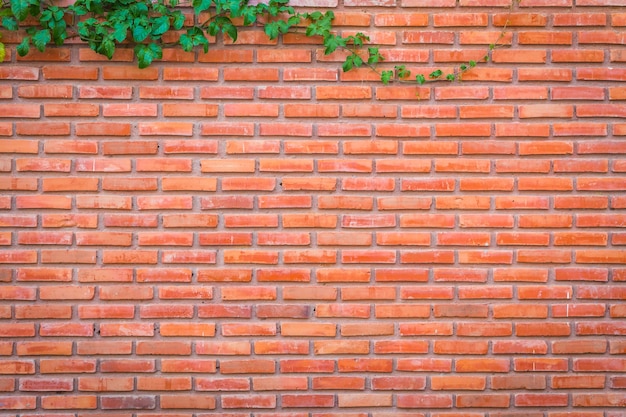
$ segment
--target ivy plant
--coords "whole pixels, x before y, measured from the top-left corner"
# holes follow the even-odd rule
[[[381,80],[385,85],[394,82],[412,82],[420,85],[433,80],[458,80],[464,72],[477,65],[477,61],[469,61],[447,74],[438,69],[428,74],[413,74],[402,64],[391,69],[380,70],[378,65],[384,60],[379,48],[369,44],[369,38],[362,33],[346,36],[339,35],[333,28],[334,13],[330,10],[300,13],[288,4],[288,0],[270,0],[253,4],[248,0],[191,0],[193,15],[193,22],[189,24],[178,0],[77,0],[69,6],[52,5],[45,0],[2,0],[0,11],[0,26],[9,31],[25,30],[15,51],[21,56],[27,55],[32,47],[42,52],[51,44],[61,46],[68,39],[77,37],[94,51],[111,59],[117,48],[133,46],[139,68],[145,68],[162,57],[164,47],[178,46],[188,52],[200,47],[206,54],[209,50],[209,37],[226,36],[236,43],[239,27],[262,25],[265,33],[272,40],[291,31],[304,31],[306,36],[321,38],[326,56],[342,49],[346,53],[342,68],[345,72],[354,68],[367,67],[379,74]],[[5,53],[4,45],[0,41],[0,62],[4,59]],[[504,29],[498,40],[488,48],[493,50],[504,35]],[[486,53],[483,60],[488,60],[490,54]],[[170,35],[177,32],[178,37]]]

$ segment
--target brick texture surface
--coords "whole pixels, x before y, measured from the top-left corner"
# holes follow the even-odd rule
[[[166,50],[163,61],[140,71],[124,49],[109,62],[77,43],[20,58],[15,54],[15,36],[5,33],[10,55],[0,70],[0,413],[5,416],[346,417],[625,417],[626,397],[626,105],[626,3],[622,0],[523,0],[509,12],[509,0],[293,0],[294,6],[334,8],[338,32],[369,34],[387,59],[382,67],[447,68],[481,56],[506,24],[508,33],[490,61],[464,74],[464,82],[385,86],[367,69],[341,73],[339,55],[324,56],[317,41],[295,33],[270,43],[258,29],[244,29],[236,46],[216,40],[208,54]]]

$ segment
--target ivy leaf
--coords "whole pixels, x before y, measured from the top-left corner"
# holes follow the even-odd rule
[[[42,12],[39,20],[41,21],[39,22],[47,22],[51,20],[52,20],[53,14],[52,16],[52,11],[49,9],[47,9]]]
[[[14,16],[20,21],[24,20],[28,16],[29,12],[29,3],[25,0],[11,0],[11,10]]]
[[[183,26],[185,21],[185,17],[181,12],[177,11],[173,16],[173,21],[172,25],[175,30],[180,30]]]
[[[420,74],[416,75],[416,81],[419,85],[423,85],[424,84],[426,80],[423,74]]]
[[[324,43],[325,49],[323,54],[328,55],[335,51],[338,48],[346,45],[346,44],[345,40],[338,36],[330,34],[324,38]]]
[[[264,30],[266,34],[271,40],[275,39],[279,36],[280,32],[279,31],[278,22],[274,21],[275,22],[270,22],[265,25]]]
[[[138,45],[135,49],[135,53],[138,60],[138,64],[139,68],[145,68],[149,66],[152,62],[154,58],[153,53],[147,45]]]
[[[227,34],[232,40],[234,42],[236,42],[238,34],[237,28],[231,23],[227,23],[222,26],[222,32]]]
[[[305,18],[309,19],[313,21],[316,21],[322,18],[323,16],[323,14],[322,13],[318,11],[314,11],[313,13],[307,14],[306,13]]]
[[[430,78],[434,79],[438,78],[443,74],[442,70],[438,69],[430,73],[429,76]]]
[[[368,48],[368,64],[373,65],[374,65],[384,60],[383,56],[379,53],[379,49],[375,47],[372,47]]]
[[[18,24],[15,18],[11,17],[6,17],[6,16],[2,18],[2,26],[5,28],[10,31],[14,31],[18,29]]]
[[[347,56],[342,66],[343,72],[347,72],[354,68],[357,68],[361,66],[363,62],[360,56],[355,54],[354,54]]]
[[[196,15],[200,14],[203,11],[208,9],[211,5],[211,0],[193,0],[192,3],[193,8]]]
[[[405,78],[410,76],[411,72],[409,70],[408,71],[404,65],[399,65],[401,66],[395,66],[394,68],[396,72],[397,77],[401,79]]]
[[[112,59],[113,55],[115,51],[115,44],[110,38],[103,40],[99,47],[98,46],[97,52],[101,54],[106,56],[109,60]]]
[[[388,85],[393,77],[394,72],[390,70],[386,70],[381,72],[381,80],[384,85]]]
[[[5,46],[1,41],[0,44],[0,62],[3,62],[5,58],[6,55]]]
[[[57,46],[61,46],[64,42],[67,37],[67,27],[65,21],[61,20],[61,21],[56,22],[52,30],[52,36],[54,41]]]
[[[476,61],[470,60],[469,63],[470,68],[472,68],[476,66],[477,65]]]
[[[46,29],[37,32],[32,38],[32,42],[35,47],[41,52],[45,51],[45,47],[51,40],[51,35],[50,30]]]
[[[118,24],[117,26],[116,24],[113,34],[114,39],[119,43],[123,42],[126,38],[128,33],[128,24]]]
[[[464,64],[462,64],[458,67],[462,70],[460,71],[466,71],[468,68],[468,66]]]
[[[16,48],[16,50],[20,56],[24,56],[29,53],[30,47],[30,36],[25,36],[20,43]]]
[[[151,35],[154,36],[159,36],[163,34],[169,30],[170,26],[170,22],[168,17],[166,16],[161,16],[152,20],[152,28]]]
[[[148,37],[149,33],[146,29],[145,27],[140,24],[136,24],[132,29],[133,39],[136,42],[141,42],[145,40]]]
[[[249,26],[255,23],[257,19],[257,9],[253,7],[247,7],[243,9],[242,14],[244,20],[244,24],[245,26]]]
[[[193,50],[193,46],[194,46],[192,38],[187,34],[182,34],[179,39],[179,42],[185,52],[190,52]]]
[[[447,80],[450,81],[455,81],[456,77],[454,74],[447,74],[446,77]]]
[[[150,43],[152,44],[146,45],[142,44],[135,47],[135,53],[138,59],[138,64],[139,68],[146,68],[152,63],[154,59],[158,59],[162,58],[162,48],[155,43]]]

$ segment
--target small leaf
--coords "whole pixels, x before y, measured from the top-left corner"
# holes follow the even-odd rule
[[[123,42],[126,38],[128,33],[128,25],[126,24],[115,25],[115,31],[113,32],[113,36],[115,40],[119,43]]]
[[[175,30],[179,30],[183,27],[185,20],[185,16],[181,13],[178,10],[173,16],[173,21],[172,25]]]
[[[403,65],[398,65],[400,66],[395,66],[394,68],[396,72],[397,77],[401,79],[405,78],[410,76],[411,72],[407,70],[405,66]]]
[[[191,52],[193,49],[193,41],[189,35],[187,34],[182,34],[179,39],[179,42],[185,52]]]
[[[29,53],[30,47],[30,37],[26,36],[27,37],[24,37],[20,43],[16,48],[16,50],[20,56],[24,56]]]
[[[379,49],[374,47],[370,47],[369,49],[368,47],[368,64],[373,65],[374,65],[384,60],[383,56],[379,53]]]
[[[279,30],[277,22],[270,22],[265,25],[264,30],[266,34],[271,40],[276,39],[279,35]]]
[[[39,22],[46,22],[51,21],[53,16],[51,11],[48,9],[42,12],[39,20],[41,21]]]
[[[112,59],[113,55],[115,51],[115,43],[110,39],[105,39],[100,45],[98,49],[97,48],[97,52],[107,57],[109,60]]]
[[[466,71],[468,68],[468,66],[464,64],[462,64],[458,67],[463,71]]]
[[[170,26],[170,22],[168,17],[166,16],[161,16],[152,20],[152,28],[151,35],[154,36],[159,36],[163,34],[169,30]]]
[[[228,35],[232,40],[234,42],[236,42],[238,33],[237,29],[234,25],[229,23],[230,24],[226,24],[222,27],[222,31]]]
[[[447,74],[446,77],[447,80],[450,81],[455,81],[456,77],[454,74]]]
[[[133,39],[136,42],[141,42],[143,41],[148,37],[149,33],[146,29],[145,27],[140,24],[136,24],[132,29]]]
[[[426,80],[423,74],[420,74],[416,75],[416,81],[419,85],[423,85],[426,81]]]
[[[67,37],[67,29],[66,25],[64,21],[59,21],[55,26],[52,31],[52,37],[56,45],[58,46],[62,45]]]
[[[200,14],[203,11],[208,9],[211,5],[211,0],[193,0],[192,3],[193,8],[196,15]]]
[[[353,68],[354,65],[353,60],[353,56],[355,55],[352,55],[348,56],[342,65],[342,68],[344,72],[348,72],[349,71]]]
[[[442,70],[439,69],[434,71],[429,74],[429,77],[433,79],[438,78],[443,74]]]
[[[10,17],[3,17],[2,20],[2,26],[8,30],[13,31],[14,31],[18,29],[18,24],[16,20],[14,18]]]
[[[145,68],[149,66],[152,62],[154,57],[153,52],[145,45],[138,45],[135,51],[137,56],[139,68]]]
[[[470,68],[472,68],[476,66],[477,65],[476,61],[470,60],[469,63],[468,62]]]
[[[0,62],[4,62],[5,57],[6,55],[5,46],[1,41],[0,44]]]
[[[50,30],[46,29],[45,30],[41,30],[36,33],[32,38],[32,42],[35,47],[42,53],[45,49],[46,45],[51,41],[51,35]]]
[[[27,1],[23,0],[11,0],[11,10],[14,16],[20,21],[24,20],[28,16],[29,10],[29,5]]]
[[[257,19],[257,15],[256,8],[252,7],[247,7],[242,11],[242,15],[244,19],[244,24],[245,26],[249,26],[255,23]]]
[[[382,71],[381,76],[381,80],[385,85],[389,84],[393,76],[393,71],[389,70],[385,70],[387,71]]]

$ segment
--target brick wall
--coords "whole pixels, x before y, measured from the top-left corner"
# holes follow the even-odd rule
[[[338,31],[368,33],[387,57],[388,66],[403,62],[411,69],[449,67],[481,55],[509,18],[508,47],[494,51],[492,62],[466,73],[465,82],[383,86],[367,69],[341,74],[338,57],[324,57],[313,41],[292,33],[274,46],[257,30],[243,32],[236,46],[217,43],[208,55],[166,51],[166,61],[138,71],[129,51],[120,51],[110,63],[77,44],[19,58],[13,52],[0,68],[0,263],[0,411],[6,416],[92,416],[365,417],[522,417],[623,417],[626,400],[626,249],[626,176],[625,8],[623,0],[523,0],[509,16],[508,0],[304,0],[296,4],[336,8]],[[3,42],[16,42],[12,34],[4,33]]]

